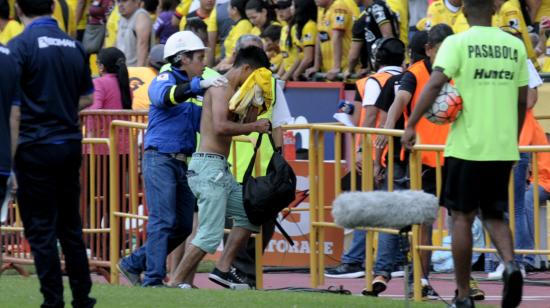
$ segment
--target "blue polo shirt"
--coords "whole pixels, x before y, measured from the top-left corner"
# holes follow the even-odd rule
[[[12,105],[19,105],[17,78],[18,74],[15,61],[11,55],[9,49],[0,44],[0,67],[2,68],[0,71],[0,175],[9,176],[11,165],[11,147],[10,124],[10,114]]]
[[[21,105],[21,119],[19,141],[19,145],[38,144],[54,144],[61,143],[71,140],[80,140],[82,136],[79,121],[78,108],[80,96],[93,93],[93,85],[89,68],[88,59],[82,46],[62,31],[55,20],[49,17],[35,19],[21,34],[10,41],[8,46],[18,65],[20,73]]]
[[[149,88],[149,96],[151,103],[149,112],[148,127],[145,139],[145,149],[155,148],[162,153],[183,153],[189,155],[196,151],[196,134],[200,129],[200,121],[202,108],[193,102],[191,98],[184,102],[169,106],[165,103],[164,99],[166,94],[174,85],[184,83],[189,83],[189,87],[185,95],[191,97],[196,97],[201,95],[205,92],[200,88],[200,77],[195,77],[190,80],[185,72],[176,68],[172,67],[168,71],[162,72],[152,82]]]

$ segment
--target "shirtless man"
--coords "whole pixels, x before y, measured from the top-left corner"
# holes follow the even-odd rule
[[[205,94],[200,128],[201,136],[199,151],[194,154],[189,164],[188,179],[190,188],[198,199],[199,215],[199,224],[197,232],[176,272],[178,273],[169,284],[175,285],[190,273],[198,264],[207,253],[213,254],[223,238],[223,232],[226,214],[234,219],[233,228],[228,238],[222,255],[209,277],[210,280],[226,288],[241,289],[249,288],[244,277],[240,277],[235,269],[231,268],[231,264],[237,253],[245,244],[251,233],[259,231],[259,227],[254,225],[249,222],[244,210],[242,198],[242,187],[236,181],[230,171],[227,159],[229,154],[232,137],[253,132],[263,133],[268,131],[270,125],[267,119],[256,120],[257,108],[252,107],[243,124],[234,122],[235,115],[228,110],[228,101],[254,70],[262,67],[269,68],[269,61],[263,50],[255,46],[250,46],[239,50],[233,68],[227,73],[228,87],[210,88]]]

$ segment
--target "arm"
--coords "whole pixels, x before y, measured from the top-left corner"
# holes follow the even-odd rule
[[[314,66],[306,70],[305,74],[306,78],[310,78],[312,74],[313,74],[319,71],[322,63],[321,50],[320,46],[321,44],[319,37],[318,36],[317,41],[315,46],[314,59]]]
[[[214,67],[216,62],[215,55],[215,48],[216,50],[218,32],[214,32],[208,32],[208,46],[210,49],[206,51],[206,60],[207,66],[212,67]]]
[[[528,90],[527,86],[523,86],[518,88],[518,133],[517,138],[519,139],[525,118],[525,116],[527,108],[527,104]]]
[[[340,30],[333,30],[332,32],[333,36],[332,40],[333,54],[333,66],[331,70],[331,72],[336,73],[340,72],[341,65],[343,52],[343,44],[344,32]]]
[[[200,85],[201,77],[195,77],[189,81],[177,85],[175,79],[168,73],[163,73],[153,80],[149,88],[149,96],[152,104],[161,108],[168,108],[176,106],[181,103],[185,103],[189,99],[203,93]]]
[[[91,105],[92,105],[93,101],[93,95],[91,94],[87,95],[80,96],[79,103],[79,111],[80,111],[86,108]]]
[[[386,22],[379,26],[379,28],[383,37],[385,38],[394,37],[392,30],[391,24],[388,22]]]
[[[444,84],[450,79],[437,68],[435,68],[427,84],[422,92],[407,124],[402,140],[403,145],[410,149],[414,146],[415,138],[415,129],[416,125],[423,115],[431,106]]]
[[[20,107],[16,105],[12,105],[11,109],[10,118],[10,126],[11,144],[11,148],[12,162],[15,155],[17,147],[19,133],[20,117]]]
[[[365,120],[362,126],[365,127],[369,127],[374,128],[376,124],[376,120],[379,110],[378,108],[373,105],[371,106],[364,106],[365,112]]]
[[[537,12],[541,5],[542,1],[543,0],[527,0],[525,1],[528,7],[528,10],[531,21],[534,23],[536,18]]]
[[[137,51],[137,67],[143,66],[147,66],[147,60],[150,41],[151,31],[152,27],[151,22],[147,14],[140,14],[137,18],[136,25],[137,47],[136,45]]]
[[[394,101],[389,110],[387,116],[384,127],[386,129],[394,129],[396,123],[400,117],[403,113],[406,107],[412,99],[412,94],[407,91],[398,91]]]
[[[306,46],[303,51],[303,57],[296,69],[292,72],[293,80],[298,80],[300,75],[308,68],[312,65],[311,64],[315,61],[315,46]]]
[[[233,114],[229,111],[224,88],[212,88],[207,93],[211,97],[213,127],[216,134],[226,136],[235,136],[247,134],[254,132],[260,132],[258,133],[266,132],[269,128],[269,121],[266,119],[261,119],[255,122],[249,123],[236,123],[231,121]]]
[[[351,46],[349,53],[349,58],[348,71],[349,73],[353,73],[359,61],[360,52],[363,45],[363,41],[352,41]]]
[[[86,6],[86,0],[78,0],[77,4],[76,13],[76,21],[77,25],[83,17]]]
[[[278,128],[273,128],[272,132],[272,136],[276,147],[280,149],[283,145],[283,131],[281,127],[276,127]]]
[[[537,88],[529,88],[527,92],[527,109],[531,109],[535,106],[538,99],[538,92]]]

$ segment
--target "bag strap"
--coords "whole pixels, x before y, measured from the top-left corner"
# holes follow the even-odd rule
[[[255,163],[257,154],[257,152],[261,144],[263,133],[260,133],[257,140],[251,160],[248,166],[244,176],[243,179],[243,183],[245,182],[251,177],[253,168],[254,168]]]
[[[279,230],[287,241],[288,241],[291,246],[294,246],[294,241],[292,239],[284,229],[279,223],[275,217],[274,221],[275,225]]]

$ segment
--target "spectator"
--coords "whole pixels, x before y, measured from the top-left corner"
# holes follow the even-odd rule
[[[207,45],[208,41],[207,26],[206,24],[201,18],[197,17],[192,17],[187,20],[184,30],[187,30],[192,32],[196,35]]]
[[[454,26],[457,19],[462,13],[461,9],[462,5],[462,0],[436,0],[429,5],[427,13],[426,19],[421,20],[417,26],[418,30],[429,30],[433,26],[442,23],[446,24],[452,27]]]
[[[7,0],[0,0],[0,44],[7,44],[11,39],[19,34],[23,31],[23,25],[16,21],[10,18],[10,14],[9,1]]]
[[[217,65],[215,69],[219,71],[225,71],[229,69],[234,61],[234,57],[233,57],[236,44],[237,41],[242,35],[250,33],[253,27],[252,23],[246,18],[245,5],[246,7],[247,0],[231,0],[230,5],[229,12],[229,16],[235,23],[224,42],[224,47],[225,51],[224,60]]]
[[[78,110],[91,103],[93,88],[87,57],[81,45],[62,31],[55,20],[51,17],[54,4],[52,0],[17,0],[19,18],[26,25],[23,33],[9,42],[9,49],[16,60],[19,71],[24,72],[18,81],[21,87],[21,117],[17,151],[15,157],[15,171],[18,183],[17,198],[22,221],[25,227],[25,237],[30,244],[42,294],[44,307],[64,307],[62,274],[58,246],[58,239],[61,246],[73,297],[72,305],[76,307],[93,307],[96,301],[89,297],[92,284],[86,250],[82,235],[82,227],[80,213],[80,170],[82,157],[81,150],[82,133],[79,121]]]
[[[371,46],[375,40],[385,37],[387,38],[391,37],[398,38],[399,30],[399,25],[397,17],[383,0],[367,0],[367,8],[359,18],[353,23],[353,37],[351,47],[349,51],[349,57],[348,70],[345,75],[345,78],[354,72],[359,60],[361,60],[363,69],[360,75],[364,75],[368,71]]]
[[[299,64],[298,60],[299,58],[299,52],[297,47],[293,43],[291,31],[294,23],[294,12],[292,8],[292,1],[286,0],[278,0],[276,6],[277,20],[283,24],[281,30],[279,50],[280,50],[282,57],[282,62],[278,69],[277,74],[281,79],[286,81],[292,77],[292,73]]]
[[[197,17],[204,21],[205,23],[208,21],[215,6],[216,2],[215,0],[201,0],[199,1],[200,5],[199,8],[191,12],[184,17],[186,18],[182,18],[180,23],[179,24],[179,29],[183,29],[185,28],[186,20],[192,18],[197,18]]]
[[[291,32],[293,40],[293,46],[296,46],[301,51],[297,67],[291,74],[293,80],[297,81],[303,78],[302,74],[313,65],[315,57],[315,45],[318,39],[317,24],[317,8],[314,0],[295,0],[294,6],[295,8],[295,23]]]
[[[126,57],[126,62],[127,66],[145,66],[150,46],[152,25],[149,13],[147,11],[140,7],[140,0],[121,0],[118,6],[121,17],[119,21],[117,34],[116,47],[122,51]]]
[[[262,32],[269,26],[273,23],[280,26],[280,23],[276,21],[276,15],[274,9],[272,8],[267,0],[248,0],[246,4],[246,16],[254,26],[251,32],[252,35],[260,36]]]
[[[107,48],[108,47],[113,47],[116,45],[118,29],[118,25],[120,20],[119,6],[115,5],[112,10],[108,16],[106,26],[106,32],[105,41],[103,47]]]
[[[539,40],[537,45],[535,49],[537,55],[543,57],[543,63],[541,71],[546,73],[550,71],[550,40],[547,34],[550,29],[550,17],[544,17],[541,22],[539,26]]]
[[[159,0],[141,0],[140,7],[147,11],[149,13],[151,21],[156,20],[157,16],[156,16],[159,6]]]
[[[93,104],[87,108],[89,109],[132,109],[132,95],[130,88],[128,70],[125,63],[126,59],[123,53],[115,47],[111,47],[103,49],[99,52],[97,64],[100,77],[93,80],[94,86]]]
[[[272,24],[265,29],[260,36],[264,40],[264,45],[263,47],[270,60],[271,65],[271,69],[273,72],[277,72],[280,66],[283,59],[283,56],[280,51],[280,46],[281,26],[276,25]]]
[[[150,85],[161,69],[167,62],[163,59],[164,44],[154,45],[149,54],[148,63],[148,67],[129,67],[128,70],[130,85],[133,94],[132,107],[133,110],[149,110],[150,102],[148,94],[148,90]]]
[[[160,13],[153,25],[153,30],[155,34],[157,41],[161,44],[165,44],[167,39],[173,34],[178,31],[178,27],[173,25],[171,21],[175,13],[175,9],[177,5],[177,0],[162,0],[161,3]]]
[[[169,253],[185,241],[192,229],[195,199],[187,183],[187,157],[196,150],[196,134],[199,130],[201,107],[192,102],[196,97],[203,94],[206,88],[225,84],[225,79],[219,76],[208,79],[202,79],[204,52],[206,48],[200,39],[190,31],[183,31],[172,34],[164,48],[164,58],[172,64],[154,80],[149,89],[149,95],[151,99],[148,128],[145,137],[143,171],[149,210],[148,236],[146,244],[129,256],[120,261],[118,268],[125,277],[134,285],[140,284],[140,274],[145,271],[145,277],[142,285],[148,287],[162,286],[166,273],[166,258]]]
[[[229,16],[230,0],[226,0],[224,1],[218,1],[211,15],[207,22],[208,42],[209,49],[207,52],[207,66],[214,67],[226,54],[223,42],[224,42],[235,22]]]
[[[94,1],[89,7],[89,14],[82,40],[84,48],[88,54],[98,53],[102,46],[105,39],[106,29],[107,17],[111,12],[114,6],[114,1],[110,0],[102,0],[98,1]]]
[[[76,11],[76,7],[71,7],[70,3],[65,0],[55,0],[55,4],[54,9],[52,16],[58,23],[60,29],[66,33],[71,37],[76,38],[77,32]]]
[[[306,77],[309,78],[314,74],[320,71],[325,72],[327,80],[334,80],[341,71],[347,68],[348,64],[348,50],[350,50],[353,19],[351,12],[342,0],[316,0],[316,4],[321,8],[322,15],[318,17],[317,24],[318,36],[316,44],[316,49],[314,66],[306,71]]]
[[[467,31],[447,37],[438,51],[429,80],[409,119],[401,142],[409,149],[414,145],[415,128],[422,116],[430,107],[443,86],[452,78],[463,100],[463,112],[453,124],[447,139],[445,150],[445,177],[440,200],[450,211],[453,223],[452,238],[452,249],[457,292],[454,302],[456,307],[474,307],[470,292],[469,282],[471,270],[472,239],[471,226],[477,214],[481,209],[483,223],[506,266],[503,276],[504,285],[501,305],[505,307],[516,307],[521,303],[523,281],[520,269],[514,261],[513,242],[511,232],[504,218],[504,209],[508,207],[508,194],[509,178],[514,162],[519,159],[518,140],[509,136],[518,136],[524,121],[527,99],[528,70],[525,60],[527,56],[523,44],[497,28],[490,26],[495,4],[490,0],[464,0],[464,14],[472,27]],[[499,57],[474,50],[482,50],[484,45],[492,49],[504,48],[509,50],[508,57]],[[495,82],[491,72],[498,72],[507,76]]]
[[[428,1],[422,0],[408,0],[409,15],[408,26],[409,27],[408,36],[410,41],[414,35],[418,30],[416,26],[419,21],[426,16],[428,5]]]
[[[409,15],[408,0],[385,0],[385,1],[390,9],[394,14],[396,18],[398,26],[398,38],[404,43],[407,48],[408,44],[408,31],[409,29],[408,25]],[[425,14],[425,11],[422,13]]]
[[[175,10],[175,15],[172,19],[172,25],[179,28],[180,21],[190,12],[191,7],[196,0],[181,0],[177,6]]]

